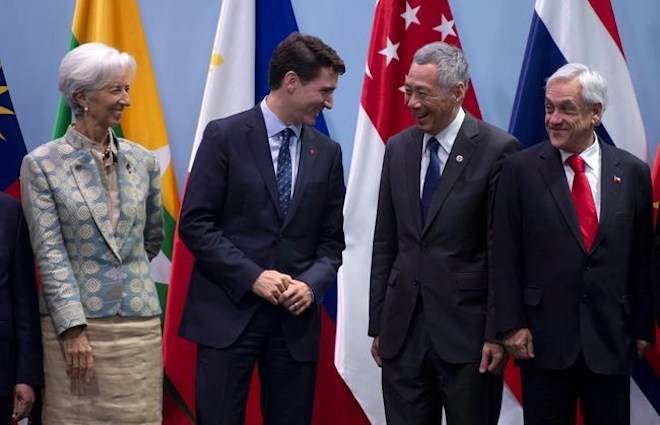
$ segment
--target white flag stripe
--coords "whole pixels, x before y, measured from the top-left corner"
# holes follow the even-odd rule
[[[385,147],[383,141],[361,105],[358,114],[356,132],[344,210],[344,231],[346,239],[346,248],[343,254],[343,264],[338,273],[337,329],[336,334],[335,365],[339,373],[347,384],[372,424],[377,425],[385,424],[384,410],[381,386],[380,370],[370,355],[371,338],[367,334],[370,267],[380,178]]]
[[[644,394],[637,385],[633,379],[631,379],[630,397],[631,405],[631,424],[636,425],[660,425],[660,417],[654,408]]]
[[[192,166],[200,142],[207,124],[211,120],[228,116],[250,108],[254,106],[255,100],[254,84],[255,78],[255,0],[224,0],[221,11],[216,34],[197,127],[189,164],[189,171]]]
[[[587,0],[562,2],[561,8],[549,0],[539,0],[536,4],[536,12],[546,26],[557,46],[569,62],[579,62],[591,67],[601,74],[608,81],[608,96],[610,100],[603,118],[603,123],[612,139],[617,146],[630,152],[646,162],[648,156],[646,138],[639,108],[625,59],[609,33]]]

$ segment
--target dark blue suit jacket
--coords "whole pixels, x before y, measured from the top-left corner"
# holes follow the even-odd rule
[[[210,122],[205,131],[190,174],[179,225],[180,235],[196,259],[180,330],[182,336],[200,344],[221,348],[231,345],[240,335],[257,309],[266,301],[251,292],[251,286],[264,269],[274,269],[307,283],[315,294],[317,303],[297,318],[281,308],[283,332],[292,356],[299,361],[316,360],[319,351],[320,325],[320,301],[326,289],[335,279],[344,246],[342,210],[345,190],[340,146],[313,128],[305,125],[302,130],[299,168],[293,196],[287,216],[283,217],[279,210],[276,183],[263,116],[258,105],[251,109],[227,118]]]
[[[11,396],[15,383],[40,385],[43,379],[42,364],[42,353],[38,306],[34,273],[34,263],[27,229],[19,203],[0,191],[0,396]]]

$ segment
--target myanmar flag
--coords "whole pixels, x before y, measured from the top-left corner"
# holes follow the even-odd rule
[[[131,106],[124,111],[120,128],[116,129],[118,135],[140,144],[154,153],[159,161],[161,170],[164,225],[164,233],[165,237],[161,252],[151,263],[151,274],[156,282],[161,300],[161,306],[165,307],[165,302],[170,271],[173,237],[179,205],[178,196],[166,129],[154,75],[139,12],[139,8],[136,0],[77,0],[73,19],[71,49],[86,42],[101,42],[133,56],[137,63],[137,72],[131,87]],[[66,102],[61,99],[54,131],[54,138],[62,137],[71,122],[71,112]]]

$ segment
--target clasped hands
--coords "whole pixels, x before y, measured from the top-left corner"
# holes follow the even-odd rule
[[[274,305],[280,305],[287,309],[293,315],[297,316],[303,313],[311,306],[314,301],[313,293],[308,285],[301,281],[293,279],[291,276],[272,270],[264,270],[252,285],[252,291],[257,295]]]

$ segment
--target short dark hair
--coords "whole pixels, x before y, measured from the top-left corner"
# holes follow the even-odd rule
[[[302,34],[298,32],[293,32],[277,45],[271,57],[269,64],[269,85],[271,90],[275,90],[281,87],[284,75],[290,71],[294,71],[305,84],[319,76],[321,68],[330,67],[339,75],[345,73],[345,66],[343,61],[334,50],[317,37]]]

